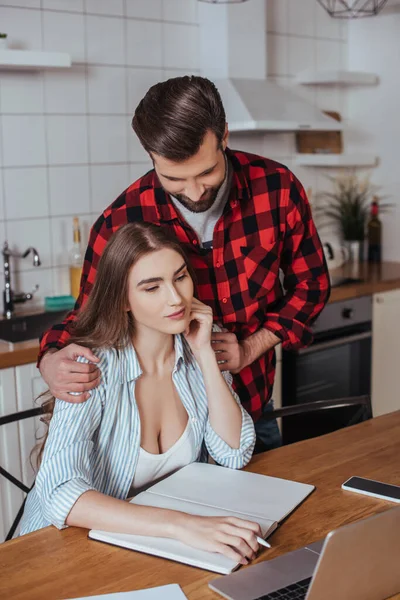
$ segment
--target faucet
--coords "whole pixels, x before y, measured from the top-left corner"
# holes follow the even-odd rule
[[[25,252],[21,254],[13,252],[9,249],[8,243],[6,240],[4,243],[2,252],[3,256],[3,263],[5,283],[5,288],[3,292],[3,299],[4,307],[3,314],[6,319],[11,319],[13,315],[14,305],[16,303],[23,303],[31,299],[39,287],[37,284],[31,293],[21,293],[17,294],[12,291],[10,279],[10,257],[21,258],[26,258],[31,252],[33,255],[33,266],[38,267],[41,263],[40,258],[38,253],[34,247],[29,247]]]

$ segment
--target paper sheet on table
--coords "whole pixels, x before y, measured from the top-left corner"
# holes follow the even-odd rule
[[[99,595],[74,599],[77,600],[160,600],[161,597],[164,600],[186,600],[186,596],[182,591],[179,585],[175,584],[170,584],[172,585],[160,586],[143,590]]]

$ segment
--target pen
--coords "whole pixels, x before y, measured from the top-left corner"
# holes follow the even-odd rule
[[[271,545],[266,541],[262,538],[258,536],[256,536],[257,542],[262,545],[268,548],[271,548]]]

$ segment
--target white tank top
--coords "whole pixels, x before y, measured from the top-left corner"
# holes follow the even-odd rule
[[[152,454],[140,447],[138,460],[133,480],[128,497],[135,495],[157,481],[169,475],[183,467],[193,462],[197,459],[196,452],[196,448],[194,436],[189,419],[186,427],[180,438],[165,453],[159,454]]]

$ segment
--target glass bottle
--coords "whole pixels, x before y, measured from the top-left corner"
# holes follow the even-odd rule
[[[69,253],[69,265],[70,285],[71,295],[76,299],[78,298],[79,294],[83,262],[83,255],[81,247],[81,236],[79,222],[79,218],[74,216],[73,223],[73,244]]]
[[[367,226],[368,248],[368,262],[373,263],[377,263],[381,262],[381,248],[382,228],[382,224],[379,218],[379,205],[376,197],[375,196],[371,205],[371,214]]]

